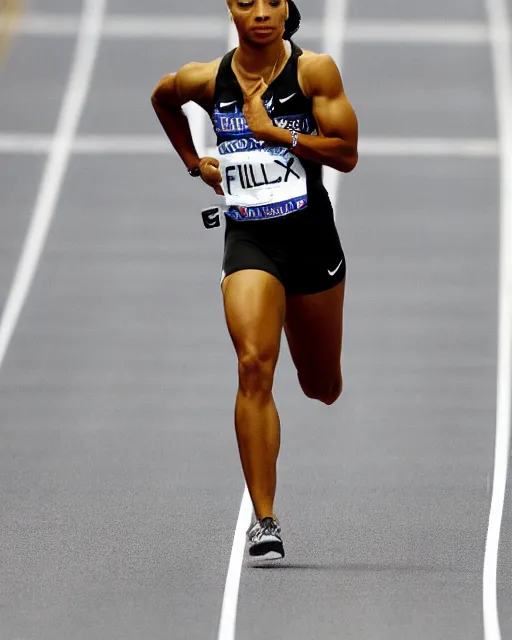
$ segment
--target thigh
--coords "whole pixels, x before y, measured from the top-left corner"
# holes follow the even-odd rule
[[[286,299],[283,285],[273,275],[261,270],[248,269],[237,271],[224,279],[222,285],[226,321],[228,330],[239,359],[244,356],[270,361],[275,365],[278,356],[283,325],[285,317]]]
[[[315,294],[291,296],[287,300],[285,323],[285,331],[293,361],[301,378],[318,382],[325,379],[329,380],[341,374],[341,358],[343,327],[343,311],[345,284],[345,279],[331,289]]]

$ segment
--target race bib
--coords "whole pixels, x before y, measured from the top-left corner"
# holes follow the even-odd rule
[[[300,160],[286,148],[273,148],[232,154],[220,158],[224,192],[229,213],[238,218],[236,211],[245,219],[251,218],[278,217],[305,207],[307,203],[307,179],[306,172]]]

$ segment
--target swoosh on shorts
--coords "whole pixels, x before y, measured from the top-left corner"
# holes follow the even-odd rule
[[[342,259],[337,267],[332,271],[328,270],[328,274],[331,276],[334,276],[340,268],[344,261],[343,259]]]

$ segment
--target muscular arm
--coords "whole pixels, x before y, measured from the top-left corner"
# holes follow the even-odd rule
[[[208,70],[208,65],[197,63],[189,63],[181,68],[177,73],[166,75],[157,84],[151,96],[151,102],[157,116],[167,136],[187,168],[197,167],[200,160],[193,141],[187,116],[183,113],[182,105],[190,101],[198,101],[203,97],[206,85],[209,79]]]
[[[210,63],[190,63],[181,68],[177,74],[171,74],[162,78],[153,91],[151,101],[157,116],[166,134],[184,163],[188,169],[199,167],[201,178],[204,182],[213,188],[218,195],[223,195],[222,178],[219,168],[218,159],[206,157],[200,158],[193,142],[188,119],[182,109],[182,105],[190,101],[200,104],[207,97],[208,87],[215,75],[218,67],[218,60]]]
[[[319,128],[318,136],[300,134],[294,152],[298,156],[333,168],[342,172],[351,172],[358,162],[358,122],[354,111],[344,91],[340,73],[333,59],[327,55],[317,55],[309,62],[303,75],[313,102],[313,112]],[[291,133],[284,129],[279,132],[274,129],[272,137],[274,142],[287,145],[291,144]]]

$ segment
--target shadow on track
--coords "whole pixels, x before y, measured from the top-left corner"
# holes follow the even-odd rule
[[[449,573],[453,572],[466,574],[479,573],[476,571],[463,570],[459,567],[441,566],[414,566],[416,565],[370,564],[312,563],[289,563],[278,561],[268,561],[263,563],[246,564],[246,569],[267,569],[315,571],[350,572],[394,572],[417,573]]]

